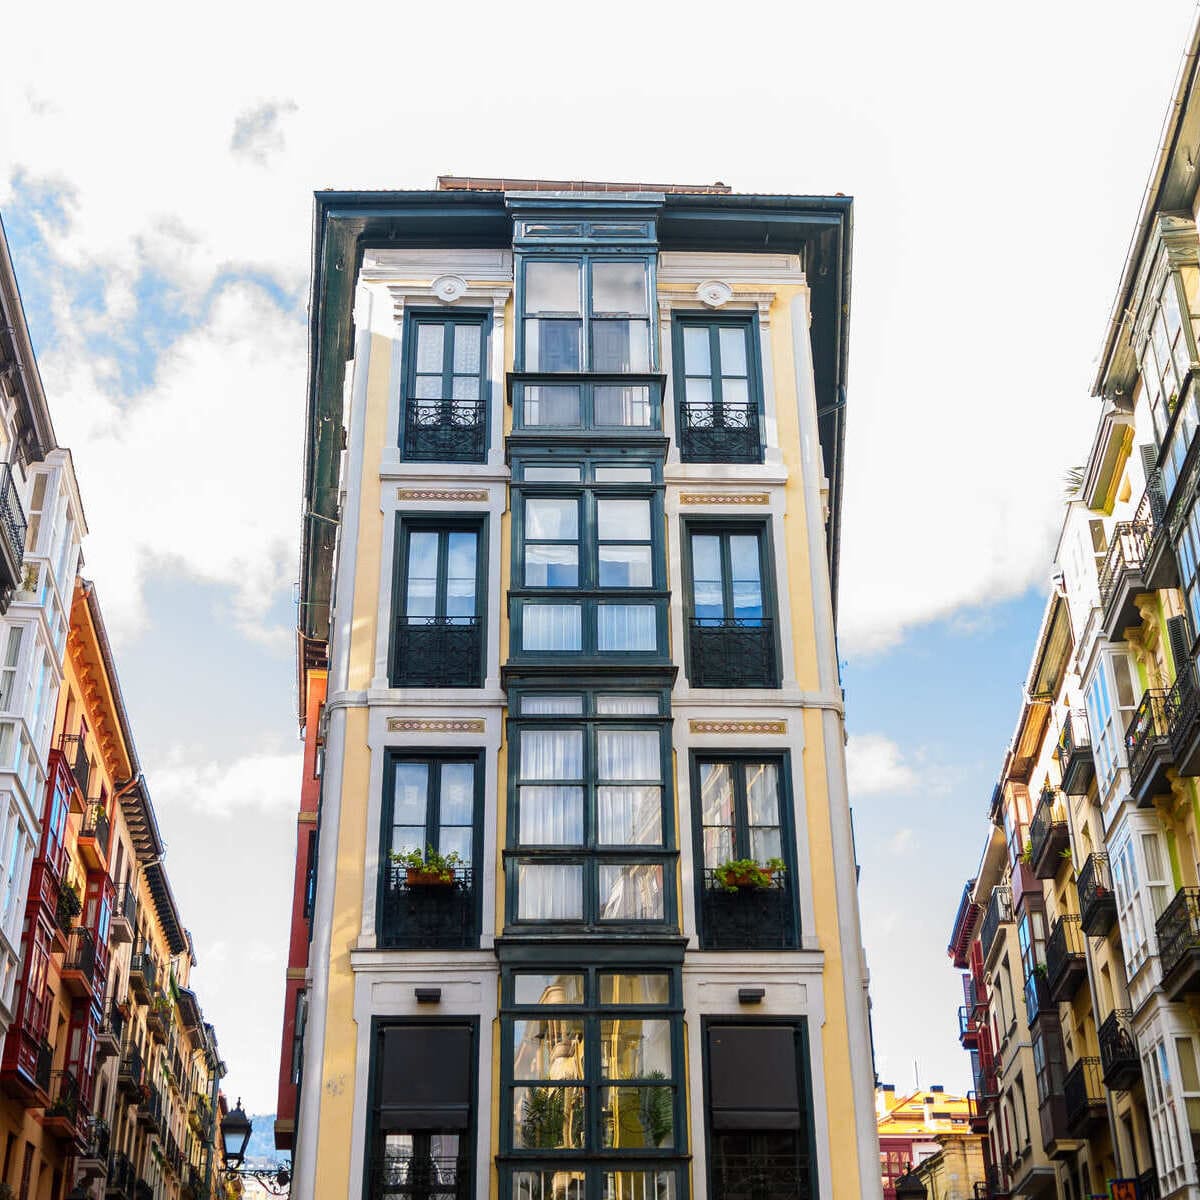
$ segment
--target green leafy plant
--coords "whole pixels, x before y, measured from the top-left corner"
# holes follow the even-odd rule
[[[1060,858],[1065,861],[1070,862],[1072,859],[1072,851],[1069,847],[1060,851]]]
[[[427,845],[424,852],[417,849],[406,852],[392,851],[390,857],[393,862],[438,882],[445,883],[453,882],[456,868],[463,864],[460,856],[454,851],[444,856],[437,852],[431,845]]]
[[[1043,963],[1036,963],[1033,968],[1033,974],[1044,979],[1047,975],[1047,966]]]
[[[770,887],[776,874],[783,874],[787,869],[781,858],[771,858],[764,864],[760,864],[754,859],[729,859],[714,868],[713,875],[717,884],[727,892],[734,893],[741,889],[758,889]]]
[[[67,882],[60,890],[56,911],[56,916],[59,927],[65,933],[71,931],[75,919],[82,911],[82,902],[79,894],[75,886]]]
[[[15,1194],[11,1185],[6,1182],[0,1181],[0,1200],[15,1200]]]
[[[655,1147],[661,1146],[672,1134],[674,1125],[673,1112],[673,1099],[671,1089],[667,1087],[641,1088],[641,1123]],[[665,1080],[666,1076],[661,1070],[653,1070],[647,1078],[658,1080]]]
[[[1032,861],[1032,845],[1028,842],[1022,850],[1019,857],[1022,864],[1026,865],[1030,865]]]
[[[529,1149],[554,1149],[564,1147],[565,1105],[565,1091],[560,1088],[530,1088],[523,1102],[520,1119],[522,1147]]]

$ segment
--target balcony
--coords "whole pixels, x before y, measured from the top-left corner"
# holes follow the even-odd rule
[[[1069,1142],[1072,1136],[1068,1122],[1065,1096],[1062,1091],[1055,1091],[1039,1101],[1039,1122],[1043,1148],[1048,1158],[1054,1159],[1062,1157],[1068,1148],[1061,1143]]]
[[[1116,920],[1116,908],[1107,853],[1092,853],[1085,861],[1076,878],[1076,887],[1080,908],[1081,925],[1084,933],[1093,937],[1106,936],[1111,930]]]
[[[1011,1185],[1009,1175],[1005,1167],[993,1164],[986,1167],[982,1196],[989,1200],[997,1200],[1002,1197],[1007,1197],[1011,1195]],[[981,1194],[977,1190],[977,1196]],[[977,1189],[981,1186],[976,1184]]]
[[[1051,999],[1056,1002],[1070,1001],[1086,976],[1085,944],[1079,916],[1068,914],[1059,917],[1052,927],[1045,948],[1047,975],[1047,986]]]
[[[150,1183],[143,1179],[138,1179],[134,1186],[133,1193],[133,1200],[155,1200],[153,1187]]]
[[[688,403],[680,404],[679,439],[681,459],[685,462],[738,463],[756,463],[762,461],[762,444],[757,406],[749,403]]]
[[[1066,1074],[1063,1085],[1068,1130],[1073,1135],[1081,1138],[1089,1136],[1094,1130],[1107,1123],[1107,1109],[1101,1077],[1101,1059],[1087,1056],[1078,1060]]]
[[[1140,808],[1149,806],[1154,796],[1165,792],[1168,787],[1166,773],[1172,762],[1166,707],[1167,691],[1160,689],[1151,689],[1144,694],[1125,732],[1125,740],[1130,772],[1130,793]]]
[[[110,942],[114,944],[132,943],[135,931],[137,908],[135,889],[126,882],[118,888],[114,900],[110,924]]]
[[[128,1042],[124,1048],[123,1054],[119,1065],[117,1079],[117,1086],[120,1091],[131,1096],[140,1096],[143,1083],[144,1071],[141,1055],[136,1045]]]
[[[399,687],[481,687],[482,630],[477,617],[401,617],[396,626],[394,656],[395,667],[393,685]]]
[[[455,880],[449,884],[409,884],[406,867],[400,864],[388,864],[379,920],[378,945],[384,948],[478,949],[477,899],[473,868],[455,868]]]
[[[95,937],[91,930],[78,928],[71,933],[61,972],[63,987],[74,996],[90,996],[93,990],[96,971],[96,950]]]
[[[110,1000],[96,1037],[96,1053],[98,1062],[120,1054],[126,1023],[124,1013]]]
[[[1130,1010],[1118,1009],[1109,1014],[1098,1030],[1101,1067],[1105,1085],[1114,1090],[1129,1090],[1141,1077],[1141,1072],[1135,1037],[1130,1023],[1132,1014]]]
[[[4,462],[0,467],[0,615],[7,611],[13,592],[19,588],[21,582],[24,545],[27,531],[27,524],[13,474],[13,465]]]
[[[738,888],[731,892],[718,882],[714,871],[706,869],[700,896],[700,946],[706,950],[780,950],[797,948],[795,908],[788,876],[777,874],[772,877],[770,886],[758,888]]]
[[[980,941],[986,962],[990,957],[1000,925],[1013,922],[1012,892],[1010,887],[998,886],[993,888],[981,925]]]
[[[132,1163],[125,1154],[118,1152],[109,1161],[105,1190],[105,1194],[118,1200],[132,1200],[137,1176]]]
[[[1136,1190],[1137,1200],[1160,1200],[1161,1193],[1157,1170],[1153,1167],[1136,1177]]]
[[[165,1042],[167,1035],[167,1029],[170,1022],[171,1006],[169,999],[161,993],[154,992],[151,997],[147,1010],[146,1017],[147,1029],[153,1039],[161,1044]]]
[[[1094,766],[1093,753],[1086,713],[1081,710],[1073,710],[1067,714],[1059,741],[1059,759],[1062,776],[1062,790],[1069,796],[1082,796],[1087,794],[1094,777]]]
[[[403,449],[404,459],[412,461],[485,462],[487,441],[487,405],[481,402],[451,399],[429,400],[413,400],[406,404]]]
[[[85,1179],[90,1180],[104,1174],[109,1154],[110,1132],[108,1125],[102,1120],[92,1118],[88,1123],[86,1146],[81,1152],[78,1164]]]
[[[370,1200],[402,1200],[409,1197],[414,1199],[436,1196],[438,1200],[469,1200],[473,1195],[471,1163],[468,1159],[445,1156],[400,1157],[381,1156],[372,1161],[370,1175]],[[772,1190],[762,1193],[762,1200],[770,1200],[783,1193]]]
[[[1042,791],[1029,828],[1030,864],[1036,877],[1040,879],[1053,879],[1063,865],[1069,850],[1069,837],[1066,809],[1060,793],[1054,789],[1047,788]]]
[[[1169,733],[1171,755],[1180,775],[1191,776],[1200,774],[1200,682],[1197,677],[1196,665],[1189,659],[1178,673],[1175,681],[1166,698],[1165,709]]]
[[[161,1133],[163,1128],[163,1102],[161,1093],[153,1083],[148,1083],[143,1086],[143,1097],[139,1106],[137,1119],[139,1123],[144,1125],[156,1133]]]
[[[111,824],[106,805],[97,799],[87,803],[77,845],[80,853],[90,870],[106,870],[111,829]]]
[[[1051,1015],[1057,1019],[1057,1003],[1051,996],[1047,980],[1048,970],[1044,965],[1038,963],[1024,982],[1024,995],[1027,1012],[1027,1023],[1031,1028],[1040,1016]]]
[[[1121,631],[1139,622],[1140,618],[1135,602],[1136,596],[1150,590],[1143,576],[1143,563],[1152,532],[1148,522],[1117,522],[1113,528],[1108,554],[1099,576],[1099,596],[1102,613],[1102,627],[1109,640],[1119,640]]]
[[[691,686],[698,688],[773,688],[777,686],[773,621],[766,618],[696,618],[691,621],[689,644],[690,657],[688,675]]]
[[[130,990],[141,1003],[147,1003],[157,986],[157,965],[151,955],[143,949],[132,954],[130,961],[129,976]]]
[[[87,1115],[76,1076],[71,1071],[61,1070],[53,1073],[49,1102],[43,1114],[42,1123],[44,1129],[52,1135],[77,1144],[81,1150],[86,1143],[86,1129]]]
[[[1182,996],[1200,990],[1200,888],[1182,888],[1155,922],[1163,987],[1170,1000],[1179,1000]]]
[[[744,1154],[726,1153],[714,1154],[712,1161],[712,1182],[707,1194],[711,1200],[795,1200],[812,1196],[815,1192],[808,1169],[802,1168],[796,1154],[761,1152]],[[639,1188],[631,1182],[623,1188],[615,1179],[601,1194],[619,1200],[664,1200],[675,1195],[675,1189],[644,1184]],[[556,1179],[551,1187],[524,1193],[540,1200],[579,1200],[584,1195],[582,1177],[567,1174],[565,1187]],[[464,1194],[461,1190],[444,1192],[438,1189],[428,1193],[402,1192],[401,1196],[426,1195],[456,1199]],[[372,1200],[384,1196],[391,1197],[391,1191],[372,1192]]]
[[[69,767],[78,787],[78,795],[72,798],[72,812],[82,812],[83,801],[88,795],[91,765],[86,752],[84,738],[77,735],[63,735],[60,740],[60,750]]]
[[[958,1009],[959,1017],[960,1043],[965,1050],[977,1049],[979,1040],[979,1027],[975,1020],[974,1009],[964,1006]]]

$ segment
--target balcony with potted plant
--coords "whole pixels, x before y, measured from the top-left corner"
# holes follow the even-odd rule
[[[798,943],[793,894],[784,860],[773,858],[762,864],[752,859],[729,859],[704,872],[700,902],[700,940],[702,948],[714,950],[737,949],[791,949]]]
[[[1093,853],[1086,859],[1077,876],[1076,885],[1080,908],[1081,927],[1087,936],[1098,937],[1107,936],[1116,921],[1116,904],[1111,879],[1107,853]]]
[[[1043,788],[1029,828],[1030,864],[1037,879],[1053,879],[1063,864],[1065,851],[1069,852],[1069,837],[1066,808],[1061,792],[1050,786]]]
[[[462,949],[478,947],[478,908],[473,868],[453,852],[443,856],[428,845],[424,851],[394,852],[389,856],[383,881],[378,926],[378,944],[385,948],[427,948]]]
[[[1062,774],[1062,790],[1069,796],[1083,796],[1087,794],[1094,776],[1093,752],[1086,712],[1082,710],[1071,710],[1066,716],[1060,736],[1058,748],[1059,763]]]

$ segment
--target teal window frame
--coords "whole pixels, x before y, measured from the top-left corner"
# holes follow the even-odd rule
[[[526,269],[530,263],[574,263],[580,267],[579,286],[580,359],[577,367],[559,372],[541,372],[554,376],[572,373],[591,373],[597,370],[594,366],[593,322],[609,320],[645,320],[647,324],[647,363],[644,369],[632,368],[627,372],[598,369],[603,373],[625,378],[656,371],[659,360],[659,341],[657,325],[657,252],[652,250],[623,251],[616,246],[599,244],[594,246],[572,246],[565,252],[546,246],[518,251],[516,264],[515,307],[517,318],[517,332],[514,367],[517,372],[538,371],[537,365],[528,362],[526,347],[526,323],[530,320],[576,319],[574,315],[526,314]],[[644,315],[597,314],[594,309],[593,264],[598,263],[627,263],[635,261],[645,267],[647,313]]]
[[[710,372],[712,402],[716,405],[723,403],[722,374],[720,368],[720,333],[722,329],[736,328],[743,332],[746,342],[748,404],[755,414],[758,433],[757,454],[753,457],[730,460],[761,463],[764,459],[765,445],[765,412],[760,327],[757,314],[713,314],[677,312],[672,319],[672,371],[676,408],[676,432],[682,431],[682,409],[687,402],[686,383],[688,378],[700,378],[687,375],[684,348],[684,329],[689,328],[705,328],[709,335]],[[682,461],[714,461],[714,459],[683,454],[681,449]]]
[[[539,371],[535,372],[511,372],[508,377],[509,399],[513,413],[513,433],[544,437],[568,437],[592,431],[632,438],[650,436],[661,437],[664,381],[662,376],[643,372],[617,373],[554,373]],[[648,389],[649,421],[646,425],[600,423],[596,417],[596,390],[605,387],[633,387],[644,386]],[[579,422],[572,424],[526,423],[525,390],[536,387],[575,388],[579,390]]]
[[[634,930],[676,932],[680,924],[674,872],[679,853],[674,820],[675,807],[668,693],[660,680],[631,680],[603,685],[562,683],[510,688],[510,716],[507,721],[508,761],[508,795],[506,840],[503,856],[506,884],[505,935],[554,931],[624,939]],[[597,777],[598,734],[601,729],[655,731],[658,735],[660,780],[652,781],[661,788],[661,844],[602,845],[597,837],[599,787],[607,785]],[[582,790],[582,841],[574,845],[521,843],[520,836],[521,813],[520,790],[522,783],[579,786]],[[604,920],[600,918],[599,867],[646,864],[663,868],[663,918],[643,920]],[[580,866],[582,918],[539,920],[519,917],[520,894],[519,869],[523,864]],[[582,730],[582,768],[578,779],[567,781],[521,779],[521,736],[526,730]],[[598,714],[596,700],[603,695],[655,695],[658,701],[656,714]],[[523,715],[521,706],[527,697],[567,694],[582,696],[582,710],[579,714]],[[636,780],[620,782],[636,787]]]
[[[521,1171],[569,1172],[583,1175],[581,1190],[566,1193],[581,1200],[600,1200],[605,1174],[615,1171],[669,1171],[674,1177],[674,1200],[687,1200],[685,1167],[688,1155],[687,1083],[681,979],[678,966],[669,963],[624,960],[614,954],[603,962],[581,966],[531,962],[501,968],[500,1152],[497,1158],[504,1200],[520,1200],[522,1195],[514,1186],[514,1176]],[[586,1138],[583,1148],[529,1149],[515,1146],[514,1091],[523,1084],[514,1077],[514,1046],[516,1021],[549,1020],[577,1021],[583,1026],[584,1076],[578,1085],[586,1094]],[[650,1078],[618,1081],[627,1086],[662,1086],[672,1088],[673,1147],[603,1147],[601,1089],[617,1085],[603,1076],[599,1032],[602,1020],[623,1019],[667,1020],[670,1024],[671,1075],[666,1081]],[[666,1004],[605,1005],[600,1002],[601,974],[666,974],[670,996]],[[580,1004],[516,1004],[515,979],[521,975],[581,975],[584,992]]]
[[[447,329],[474,326],[480,328],[480,359],[478,404],[482,405],[483,423],[483,453],[466,458],[447,459],[443,461],[485,461],[489,445],[490,423],[493,402],[492,383],[489,371],[492,327],[492,313],[482,310],[406,309],[404,316],[402,378],[404,382],[399,414],[398,445],[405,447],[409,404],[420,399],[431,403],[434,398],[418,398],[416,394],[418,329],[423,325],[440,325]],[[442,396],[437,399],[453,404],[453,343],[443,335]],[[423,458],[410,461],[428,461]]]
[[[512,546],[510,602],[510,660],[525,662],[555,662],[591,660],[643,663],[666,662],[668,654],[668,591],[665,548],[666,534],[661,457],[600,451],[593,455],[558,456],[533,450],[513,459],[512,504]],[[620,587],[599,585],[599,538],[597,501],[606,499],[648,500],[650,509],[650,545],[651,583],[647,586]],[[543,586],[526,583],[526,503],[530,498],[577,499],[578,577],[574,586]],[[575,648],[525,649],[526,610],[540,604],[579,609],[579,645]],[[601,647],[601,609],[610,605],[628,605],[653,609],[654,646],[640,649],[613,649]],[[596,469],[607,467],[650,467],[651,479],[647,482],[596,482]],[[580,480],[557,482],[524,479],[526,466],[580,467]]]
[[[436,532],[441,536],[454,532],[474,532],[476,536],[475,626],[478,631],[479,643],[476,682],[446,686],[479,688],[483,683],[487,653],[487,585],[489,554],[487,513],[457,515],[401,512],[397,514],[394,547],[393,583],[388,661],[389,686],[396,688],[414,686],[403,681],[398,644],[401,621],[407,617],[407,597],[409,540],[412,532]],[[436,606],[444,610],[445,600],[447,551],[444,542],[439,545],[439,562],[436,589],[443,598]],[[434,616],[445,617],[444,611]]]

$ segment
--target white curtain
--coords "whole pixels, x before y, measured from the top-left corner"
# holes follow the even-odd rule
[[[525,729],[520,732],[520,780],[577,780],[583,778],[583,733],[580,729],[552,730]]]
[[[524,920],[582,920],[582,866],[578,864],[551,864],[521,863],[518,869],[518,918]]]
[[[567,604],[537,604],[524,604],[522,611],[523,632],[522,645],[524,650],[539,651],[577,651],[581,649],[581,610],[579,605]]]
[[[522,698],[520,710],[523,716],[540,715],[581,715],[583,711],[583,699],[581,695],[527,695]]]
[[[654,605],[633,605],[601,604],[598,610],[598,647],[600,651],[654,651],[657,647],[655,609]]]
[[[597,734],[597,778],[605,781],[628,780],[661,780],[660,738],[657,730],[614,730],[600,729]]]
[[[597,792],[597,841],[603,845],[662,845],[661,788],[645,786],[611,787],[601,786]]]
[[[600,694],[595,697],[596,711],[598,715],[659,715],[659,698],[652,694],[612,694],[608,695]]]
[[[522,845],[581,845],[583,841],[583,788],[567,786],[522,786],[519,790],[519,840]]]

